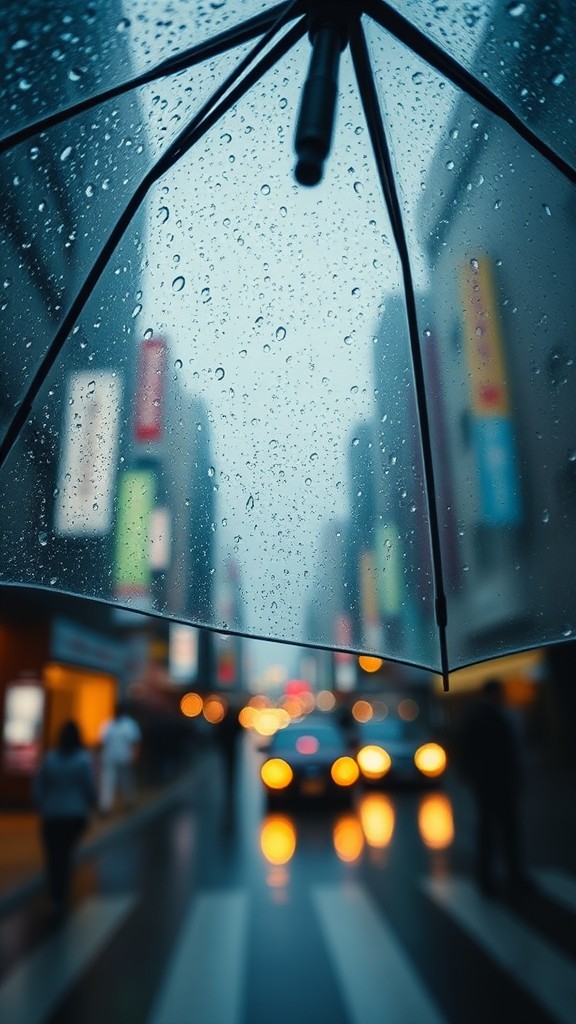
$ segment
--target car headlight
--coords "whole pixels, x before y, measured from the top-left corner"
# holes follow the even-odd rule
[[[443,748],[437,743],[431,742],[423,745],[418,748],[414,756],[414,763],[420,772],[428,777],[438,777],[445,771],[446,765],[446,754]]]
[[[353,785],[357,780],[359,776],[359,771],[357,763],[352,757],[346,756],[342,756],[335,761],[331,768],[331,776],[334,782],[339,786],[345,787]]]
[[[260,774],[263,782],[268,788],[278,790],[286,788],[292,781],[293,777],[293,773],[292,769],[288,763],[282,759],[278,758],[271,758],[262,765]]]
[[[357,761],[363,775],[368,779],[376,780],[382,778],[389,770],[391,766],[391,758],[387,751],[382,747],[375,745],[366,745],[359,750],[357,754]]]

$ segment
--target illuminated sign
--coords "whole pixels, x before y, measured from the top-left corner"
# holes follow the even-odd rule
[[[37,768],[41,752],[41,742],[44,707],[44,690],[39,682],[17,682],[8,685],[5,694],[3,736],[3,762],[5,770],[10,774],[31,775]]]
[[[93,536],[106,534],[111,527],[121,403],[121,380],[114,371],[84,371],[72,375],[69,380],[67,410],[62,432],[62,443],[57,494],[54,509],[54,528],[57,533],[68,536]]]
[[[198,667],[198,629],[184,624],[171,623],[169,627],[169,673],[171,681],[176,684],[189,683],[196,678]]]
[[[136,441],[143,443],[157,442],[161,439],[163,431],[163,417],[166,355],[166,343],[160,339],[149,339],[142,342],[140,346],[134,417],[134,434]]]
[[[119,597],[130,597],[145,596],[149,593],[151,582],[151,570],[149,552],[149,536],[151,515],[155,498],[155,473],[151,470],[143,469],[125,471],[119,478],[115,571],[115,594]]]

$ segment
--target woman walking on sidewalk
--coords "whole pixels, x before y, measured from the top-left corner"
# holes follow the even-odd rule
[[[70,886],[73,852],[87,825],[89,816],[96,804],[96,790],[90,757],[83,745],[79,729],[75,721],[69,720],[62,725],[57,746],[45,756],[34,781],[33,796],[41,818],[41,834],[46,870],[48,890],[54,914],[59,915],[65,912]]]

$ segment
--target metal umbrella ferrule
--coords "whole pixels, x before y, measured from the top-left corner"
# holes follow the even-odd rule
[[[325,161],[330,151],[333,130],[338,88],[338,75],[340,55],[348,42],[348,32],[347,19],[339,15],[338,5],[320,5],[324,10],[313,10],[310,15],[310,36],[312,51],[308,73],[303,89],[295,136],[294,148],[298,159],[294,171],[296,180],[302,185],[311,186],[318,184],[322,177]]]

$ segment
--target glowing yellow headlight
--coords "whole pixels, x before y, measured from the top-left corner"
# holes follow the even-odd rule
[[[436,777],[441,775],[444,771],[446,767],[446,755],[444,750],[439,744],[431,742],[425,744],[418,748],[414,756],[414,762],[419,771],[423,774],[429,777]]]
[[[363,775],[368,779],[378,779],[383,777],[389,770],[391,766],[391,758],[386,750],[376,745],[366,745],[360,749],[357,755],[357,761]]]
[[[293,778],[293,773],[289,764],[280,758],[273,758],[268,760],[262,765],[261,772],[261,776],[262,780],[267,787],[271,789],[282,789],[287,787],[291,782]]]
[[[355,760],[348,756],[344,756],[337,759],[333,764],[331,768],[331,775],[333,780],[337,785],[345,787],[353,785],[357,780],[359,776],[359,771],[358,766]]]

